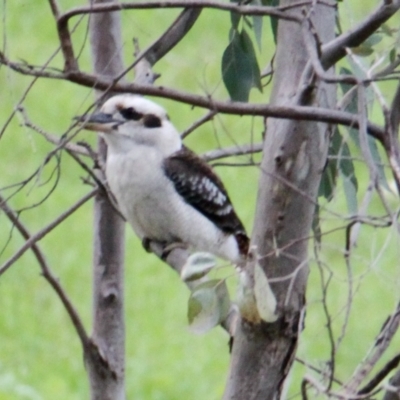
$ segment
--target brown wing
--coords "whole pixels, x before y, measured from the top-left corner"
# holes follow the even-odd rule
[[[248,241],[243,225],[236,214],[222,182],[209,165],[190,150],[185,147],[175,153],[164,161],[164,170],[166,175],[174,185],[176,190],[182,197],[185,201],[211,221],[224,232],[231,234],[237,235],[239,244],[239,239],[245,242]]]

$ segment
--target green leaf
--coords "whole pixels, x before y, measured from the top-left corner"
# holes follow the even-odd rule
[[[256,87],[262,92],[262,88],[259,67],[252,42],[247,32],[243,29],[241,33],[235,32],[231,41],[224,52],[222,59],[222,74],[224,83],[232,100],[237,101],[242,101],[247,102],[249,98],[249,94],[252,87]]]
[[[212,254],[204,252],[197,252],[189,256],[185,264],[182,268],[181,273],[181,279],[186,282],[187,282],[199,279],[205,276],[215,267],[216,263],[216,259]]]
[[[351,49],[353,53],[359,56],[368,56],[374,53],[374,51],[373,46],[374,46],[382,41],[383,37],[383,35],[375,33],[368,38],[360,45],[356,47],[351,48]]]
[[[352,52],[358,56],[362,57],[366,57],[372,55],[374,52],[373,48],[367,44],[364,44],[364,43],[356,47],[351,48]]]
[[[277,42],[277,35],[278,23],[279,19],[275,17],[271,16],[270,19],[271,23],[271,27],[275,45]],[[276,7],[279,6],[279,1],[281,0],[262,0],[262,4],[268,6],[272,6]]]
[[[334,160],[328,160],[323,172],[320,183],[318,195],[319,197],[323,197],[329,201],[333,198],[334,191],[336,184],[337,173],[337,169],[336,164]]]
[[[262,34],[263,18],[264,17],[256,15],[252,17],[253,23],[253,29],[258,47],[261,52],[262,42]],[[252,0],[251,3],[253,5],[262,5],[262,4],[261,0]]]
[[[328,154],[328,159],[321,178],[318,195],[323,197],[330,201],[333,197],[337,181],[337,176],[339,168],[340,160],[340,154],[342,142],[342,138],[337,127],[336,127],[333,134],[329,145]]]
[[[356,178],[355,173],[353,162],[351,159],[351,153],[348,145],[344,140],[341,144],[341,150],[338,155],[339,159],[339,168],[342,175],[350,181],[357,192],[358,188],[358,183]]]
[[[389,56],[390,63],[393,63],[396,59],[397,57],[397,53],[396,48],[392,48],[390,51]]]
[[[228,314],[230,306],[230,302],[229,293],[225,281],[217,280],[210,280],[199,285],[193,290],[189,299],[188,312],[189,327],[192,332],[200,334],[206,332],[216,326],[225,319]]]
[[[394,32],[396,31],[392,29],[391,30],[390,26],[389,26],[385,23],[383,24],[382,24],[380,28],[381,28],[382,33],[387,36],[392,37]]]
[[[241,15],[236,12],[232,11],[231,13],[230,11],[231,24],[233,29],[237,30],[241,19]],[[238,0],[230,0],[231,3],[238,3]]]
[[[312,229],[314,236],[314,238],[319,247],[320,247],[322,240],[322,233],[320,223],[320,217],[319,219],[320,209],[318,202],[315,207],[312,224]]]
[[[324,170],[319,189],[319,196],[323,196],[329,201],[332,199],[337,182],[338,170],[343,179],[343,183],[349,212],[354,213],[357,209],[357,196],[358,184],[353,163],[349,146],[339,132],[338,128],[336,128],[331,140],[328,155],[333,158],[328,159],[327,165]]]
[[[377,44],[381,42],[383,38],[382,34],[374,33],[366,39],[363,43],[363,44],[367,44],[365,45],[372,47]]]
[[[352,180],[344,175],[343,176],[343,185],[345,193],[348,209],[350,214],[357,214],[358,207],[357,196],[356,188]]]
[[[377,145],[376,140],[372,137],[368,135],[367,140],[370,154],[377,170],[379,183],[385,187],[385,188],[389,189],[382,161]],[[346,106],[345,110],[354,114],[358,114],[358,92],[354,91],[351,96],[351,97]],[[351,138],[354,142],[358,148],[361,148],[360,141],[360,134],[358,130],[353,128],[346,128],[348,131]],[[346,94],[352,87],[352,85],[344,84],[342,83],[340,84],[343,94]],[[356,76],[361,78],[365,78],[365,76],[361,69],[357,68],[355,71]],[[345,68],[341,68],[340,74],[351,74],[351,71]],[[350,155],[350,150],[346,144],[347,150]]]

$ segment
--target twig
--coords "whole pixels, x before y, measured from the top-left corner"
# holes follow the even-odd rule
[[[186,137],[192,132],[205,123],[213,119],[213,117],[218,113],[213,110],[210,111],[198,120],[196,121],[189,127],[181,133],[181,135],[182,139]]]
[[[71,207],[59,216],[53,221],[44,228],[29,238],[21,248],[8,260],[0,267],[0,276],[16,261],[34,244],[45,236],[73,213],[81,206],[87,201],[93,197],[97,192],[97,188],[96,188],[84,196],[77,202]]]
[[[89,344],[89,340],[83,324],[77,312],[58,280],[53,275],[49,266],[48,265],[45,257],[37,243],[34,242],[30,247],[37,260],[42,271],[42,273],[45,278],[51,285],[58,295],[68,313],[81,341],[84,348]],[[3,211],[20,233],[25,240],[29,241],[32,237],[27,229],[20,220],[18,215],[9,207],[5,200],[0,195],[0,206]]]
[[[396,92],[389,113],[386,113],[386,122],[388,134],[387,135],[387,143],[385,147],[388,157],[391,168],[396,184],[399,195],[400,193],[400,148],[398,139],[398,135],[400,120],[400,81],[397,86]]]
[[[315,257],[318,267],[320,273],[320,277],[322,296],[322,306],[326,321],[326,328],[328,332],[330,351],[329,370],[329,374],[326,374],[328,378],[328,383],[326,388],[327,392],[331,390],[334,381],[335,371],[335,362],[336,348],[334,334],[333,330],[332,317],[328,305],[328,288],[334,273],[328,270],[329,275],[327,279],[325,279],[324,269],[323,268],[317,252],[315,250]]]
[[[55,135],[50,134],[34,124],[30,121],[25,110],[21,105],[17,109],[18,113],[19,111],[24,121],[24,126],[30,128],[45,138],[49,142],[58,146],[62,145],[61,146],[66,149],[74,153],[86,156],[89,156],[89,153],[85,147],[78,144],[72,143],[67,142],[61,138]]]
[[[233,146],[231,147],[218,149],[209,151],[201,155],[202,158],[207,161],[211,161],[228,157],[245,155],[257,153],[261,152],[263,144],[261,143],[257,143],[253,144],[250,144]]]
[[[345,387],[352,392],[356,392],[356,391],[360,384],[373,368],[389,345],[394,335],[397,331],[400,323],[400,303],[398,303],[396,309],[383,325],[381,331],[376,338],[373,345],[365,359],[360,363],[353,375]]]
[[[379,7],[360,23],[334,39],[330,42],[322,46],[321,65],[322,63],[324,69],[326,70],[346,55],[346,47],[355,47],[359,45],[363,42],[384,23],[396,13],[400,8],[400,0],[384,0]]]
[[[357,394],[361,395],[364,394],[368,394],[377,387],[380,382],[393,370],[399,366],[400,362],[400,354],[398,354],[395,356],[385,364],[385,365],[363,388],[359,390]]]

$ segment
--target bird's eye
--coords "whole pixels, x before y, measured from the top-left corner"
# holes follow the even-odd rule
[[[148,114],[144,116],[143,122],[145,127],[150,128],[154,128],[161,127],[162,125],[160,118],[155,115],[151,114]]]
[[[120,110],[120,113],[125,119],[130,120],[136,120],[134,121],[140,120],[143,116],[144,115],[136,111],[131,107],[127,108],[125,108]]]

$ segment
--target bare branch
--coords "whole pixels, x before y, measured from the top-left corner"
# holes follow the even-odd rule
[[[85,86],[102,90],[111,90],[116,93],[129,93],[154,96],[171,99],[194,106],[204,108],[225,114],[258,116],[279,118],[283,119],[304,120],[333,123],[359,128],[359,121],[357,115],[351,113],[335,110],[317,107],[303,106],[290,106],[255,104],[240,102],[224,102],[207,97],[188,93],[162,86],[156,87],[149,85],[140,85],[132,83],[123,83],[93,75],[82,72],[73,72],[62,74],[57,74],[46,72],[33,71],[22,65],[13,63],[9,61],[0,52],[0,62],[21,73],[28,75],[39,76],[56,79],[67,80]],[[380,127],[375,124],[368,122],[367,126],[369,134],[383,144],[385,140],[385,131]]]
[[[56,0],[49,0],[49,4],[52,11],[53,15],[56,19],[58,18],[60,14],[59,7]]]
[[[30,247],[36,258],[40,266],[43,275],[57,293],[71,319],[81,341],[84,350],[90,342],[83,324],[78,314],[71,301],[62,287],[58,280],[53,274],[46,261],[45,257],[37,243],[33,242]],[[4,198],[3,199],[0,194],[0,207],[13,224],[18,230],[25,240],[29,241],[32,237],[27,229],[20,220],[18,215],[9,207]]]
[[[58,146],[61,146],[66,149],[74,153],[86,156],[90,156],[89,152],[85,147],[78,144],[67,142],[61,138],[55,135],[50,134],[39,127],[32,123],[28,117],[24,107],[20,106],[17,109],[20,113],[23,119],[24,125],[25,126],[33,130],[38,133],[42,136],[49,142]]]
[[[8,260],[0,267],[0,276],[16,261],[34,244],[45,236],[73,213],[81,206],[87,201],[93,197],[97,192],[97,188],[96,188],[84,196],[70,208],[64,212],[53,221],[44,228],[29,238],[21,248]]]
[[[389,381],[389,385],[387,385],[386,390],[385,397],[384,395],[383,400],[399,400],[400,398],[400,370],[397,370],[397,371],[394,375]]]
[[[370,352],[360,364],[355,372],[345,387],[351,392],[356,392],[356,391],[360,384],[370,372],[379,360],[391,342],[394,335],[397,331],[400,323],[400,303],[398,303],[396,309],[383,325],[381,331],[376,338]]]
[[[398,138],[398,133],[400,121],[400,114],[399,110],[400,104],[400,84],[399,82],[396,91],[390,110],[386,110],[384,111],[386,122],[387,133],[385,137],[385,141],[384,146],[391,168],[392,173],[396,183],[398,193],[400,193],[400,148]]]
[[[153,65],[172,49],[186,34],[192,27],[199,17],[202,10],[201,8],[196,9],[190,8],[185,9],[171,25],[166,32],[149,47],[142,56],[143,56]]]
[[[205,123],[213,119],[213,118],[217,113],[214,111],[209,111],[207,114],[202,117],[197,121],[192,124],[191,126],[181,133],[181,137],[184,138],[190,134],[192,132]]]
[[[244,155],[257,153],[262,151],[263,143],[255,143],[257,144],[238,145],[227,148],[223,148],[209,151],[209,152],[203,154],[202,157],[204,160],[209,161],[215,160],[228,157]]]
[[[397,354],[397,355],[387,362],[373,378],[357,393],[359,395],[368,394],[377,387],[388,374],[400,365],[400,354]]]
[[[193,26],[200,14],[201,9],[185,9],[163,34],[143,51],[139,53],[139,46],[137,40],[134,39],[134,44],[136,49],[134,54],[136,58],[134,62],[117,76],[114,80],[116,82],[122,79],[130,70],[134,69],[135,73],[135,78],[134,83],[139,84],[152,85],[160,75],[155,74],[151,69],[152,64],[153,65],[167,53],[180,41]]]
[[[373,12],[363,21],[351,29],[350,29],[330,42],[322,46],[322,50],[321,63],[326,70],[346,55],[346,47],[356,47],[362,43],[384,23],[396,13],[400,8],[400,0],[384,0],[378,8]]]
[[[300,22],[300,18],[283,11],[287,8],[272,7],[264,6],[238,5],[231,3],[225,3],[209,0],[169,0],[167,1],[154,1],[150,2],[146,1],[130,3],[116,3],[112,2],[91,6],[77,7],[61,15],[58,20],[58,24],[65,24],[71,17],[83,14],[105,12],[134,9],[181,8],[209,8],[235,12],[242,15],[268,15],[291,21]],[[300,5],[309,4],[313,2],[304,2]]]
[[[59,37],[61,49],[64,57],[64,67],[66,71],[78,70],[78,64],[74,54],[71,36],[68,27],[68,20],[62,21],[60,23],[58,7],[55,0],[49,0],[53,14],[56,20],[57,24],[57,32]]]

